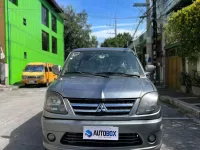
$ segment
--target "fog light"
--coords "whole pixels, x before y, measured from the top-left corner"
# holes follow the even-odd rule
[[[156,136],[152,134],[152,136],[151,134],[148,138],[148,142],[150,143],[154,143],[156,140]]]
[[[56,139],[55,135],[51,133],[50,132],[47,136],[47,137],[50,142],[54,142]]]

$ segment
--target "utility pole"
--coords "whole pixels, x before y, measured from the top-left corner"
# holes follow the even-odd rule
[[[146,59],[146,63],[150,65],[152,64],[152,33],[151,18],[151,13],[150,0],[146,0],[146,3],[134,3],[134,5],[132,6],[137,7],[146,7],[146,13],[144,15],[147,15],[145,16],[146,18],[147,25],[146,27],[147,31],[145,32],[147,32],[146,43],[146,53],[145,55]]]
[[[147,22],[146,26],[147,24],[146,29],[147,27],[147,32],[146,47],[146,53],[149,59],[147,60],[147,64],[150,65],[152,64],[152,32],[151,28],[152,30],[151,25],[151,13],[150,8],[151,10],[150,5],[150,0],[146,0],[146,16],[147,14],[146,21],[147,19],[146,23]]]
[[[115,21],[114,25],[109,24],[109,25],[106,26],[114,27],[114,33],[107,33],[110,34],[114,34],[116,38],[117,34],[117,19],[115,14]]]
[[[153,51],[153,63],[156,67],[156,80],[159,81],[159,77],[160,73],[159,75],[160,71],[160,67],[158,66],[158,62],[157,58],[159,55],[158,49],[157,46],[157,15],[156,4],[156,0],[152,0],[153,2],[152,6],[153,8],[152,14],[153,30],[153,37],[152,35],[153,39],[152,47]]]
[[[115,37],[117,37],[117,23],[116,14],[115,17]]]

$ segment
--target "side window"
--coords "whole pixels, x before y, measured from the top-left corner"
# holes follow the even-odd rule
[[[48,72],[48,69],[46,65],[45,68],[45,72]]]
[[[52,67],[49,67],[49,72],[52,72]]]

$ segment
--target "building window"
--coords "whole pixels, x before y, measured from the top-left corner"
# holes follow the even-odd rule
[[[11,2],[16,5],[18,5],[18,0],[8,0]]]
[[[26,27],[26,20],[27,19],[23,18],[23,23]]]
[[[44,31],[42,31],[42,49],[45,51],[49,51],[49,34]]]
[[[27,52],[24,52],[24,59],[27,59]]]
[[[49,25],[49,14],[48,16],[49,12],[48,9],[44,6],[42,4],[42,23],[48,27]]]
[[[52,53],[57,54],[57,39],[54,37],[52,37]]]
[[[55,32],[57,32],[57,20],[55,16],[53,14],[52,17],[52,30]]]

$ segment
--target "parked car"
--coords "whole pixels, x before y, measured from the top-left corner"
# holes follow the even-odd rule
[[[43,144],[46,149],[51,150],[63,150],[68,149],[72,150],[91,149],[115,149],[131,150],[135,149],[140,150],[147,150],[160,149],[162,141],[161,135],[162,133],[162,124],[161,107],[159,103],[159,96],[156,88],[150,80],[146,76],[147,72],[152,72],[155,67],[150,65],[146,67],[146,73],[144,70],[139,60],[134,52],[130,49],[118,48],[85,48],[81,49],[76,49],[70,53],[60,74],[60,67],[56,66],[53,67],[53,72],[59,76],[58,80],[51,84],[46,92],[43,114],[41,119],[43,134]]]
[[[57,79],[57,75],[56,75],[52,72],[52,68],[53,64],[47,63],[36,62],[32,62],[32,63],[27,64],[23,72],[22,77],[22,82],[26,85],[34,84],[37,85],[44,85],[48,86],[51,83],[56,79]]]

